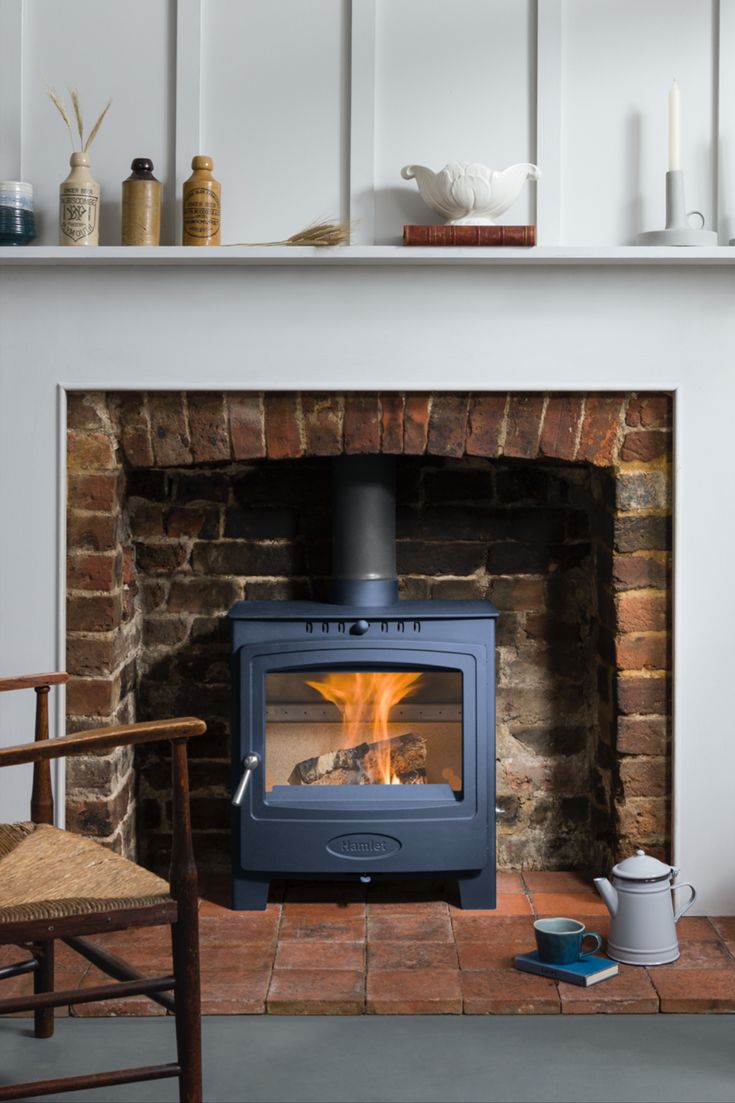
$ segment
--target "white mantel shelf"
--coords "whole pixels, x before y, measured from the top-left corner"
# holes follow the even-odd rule
[[[263,247],[247,246],[188,247],[176,246],[144,247],[105,246],[82,248],[52,246],[0,247],[0,266],[60,266],[76,268],[87,266],[274,266],[290,265],[323,266],[453,266],[646,266],[735,266],[735,247],[689,248],[623,246],[605,247],[540,246],[531,248],[411,248],[398,245],[392,246],[296,247],[286,246]]]

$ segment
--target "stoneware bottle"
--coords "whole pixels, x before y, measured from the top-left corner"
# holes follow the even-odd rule
[[[147,158],[135,158],[131,164],[131,174],[122,184],[122,244],[130,246],[158,246],[160,242],[161,200],[161,185],[153,174],[153,162]]]
[[[212,176],[213,160],[206,156],[195,156],[192,161],[192,174],[183,186],[183,231],[182,244],[187,245],[220,245],[220,205],[221,191],[220,184]]]
[[[98,246],[101,190],[99,184],[94,180],[89,167],[89,159],[86,153],[74,152],[70,158],[71,171],[60,187],[59,230],[59,244],[74,246]]]

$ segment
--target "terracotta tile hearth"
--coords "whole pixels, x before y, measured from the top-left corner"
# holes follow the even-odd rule
[[[608,919],[595,892],[580,874],[499,874],[500,906],[496,913],[459,911],[439,885],[351,886],[305,883],[280,885],[266,913],[234,913],[220,903],[216,888],[204,892],[200,913],[202,976],[202,1009],[205,1014],[565,1014],[683,1012],[735,1012],[735,947],[733,919],[684,918],[677,924],[682,954],[675,964],[648,969],[622,966],[618,977],[586,990],[514,971],[514,955],[533,946],[533,918],[549,911],[548,905],[606,935]],[[170,953],[164,928],[108,934],[98,939],[147,975],[170,970]],[[80,1016],[165,1014],[161,1008],[140,996],[130,1000],[78,1006],[71,1012]],[[89,986],[100,982],[99,972],[62,950],[63,978]],[[12,980],[15,995],[30,989],[30,977]]]

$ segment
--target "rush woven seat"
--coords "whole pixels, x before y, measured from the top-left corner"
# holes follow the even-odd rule
[[[0,947],[13,944],[31,955],[24,960],[0,965],[0,980],[32,975],[33,993],[0,998],[0,1015],[33,1011],[36,1038],[53,1036],[55,1008],[144,995],[175,1016],[177,1061],[9,1085],[0,1074],[0,1102],[67,1091],[109,1087],[171,1077],[178,1079],[180,1103],[202,1103],[201,1041],[197,878],[192,845],[187,758],[188,739],[206,734],[204,721],[189,717],[112,726],[49,738],[48,699],[52,687],[68,681],[65,672],[0,678],[0,692],[33,689],[36,695],[35,742],[0,748],[0,768],[33,763],[30,821],[0,825]],[[69,755],[92,754],[162,740],[170,742],[172,851],[169,882],[89,838],[54,827],[54,805],[49,761]],[[165,976],[145,976],[105,946],[87,937],[159,925],[170,928],[173,971]],[[55,944],[59,941],[116,982],[64,989],[55,988]]]
[[[90,839],[60,830],[50,825],[26,823],[0,825],[0,923],[40,919],[56,919],[68,916],[143,907],[172,901],[167,882]]]

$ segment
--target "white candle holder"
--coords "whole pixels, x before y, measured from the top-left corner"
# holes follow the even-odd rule
[[[684,182],[682,169],[666,172],[666,225],[664,229],[640,233],[637,238],[638,245],[689,246],[715,246],[719,243],[716,231],[704,229],[705,221],[704,215],[699,211],[686,211],[684,195]],[[701,225],[697,228],[691,226],[689,220],[695,217],[701,221]]]

